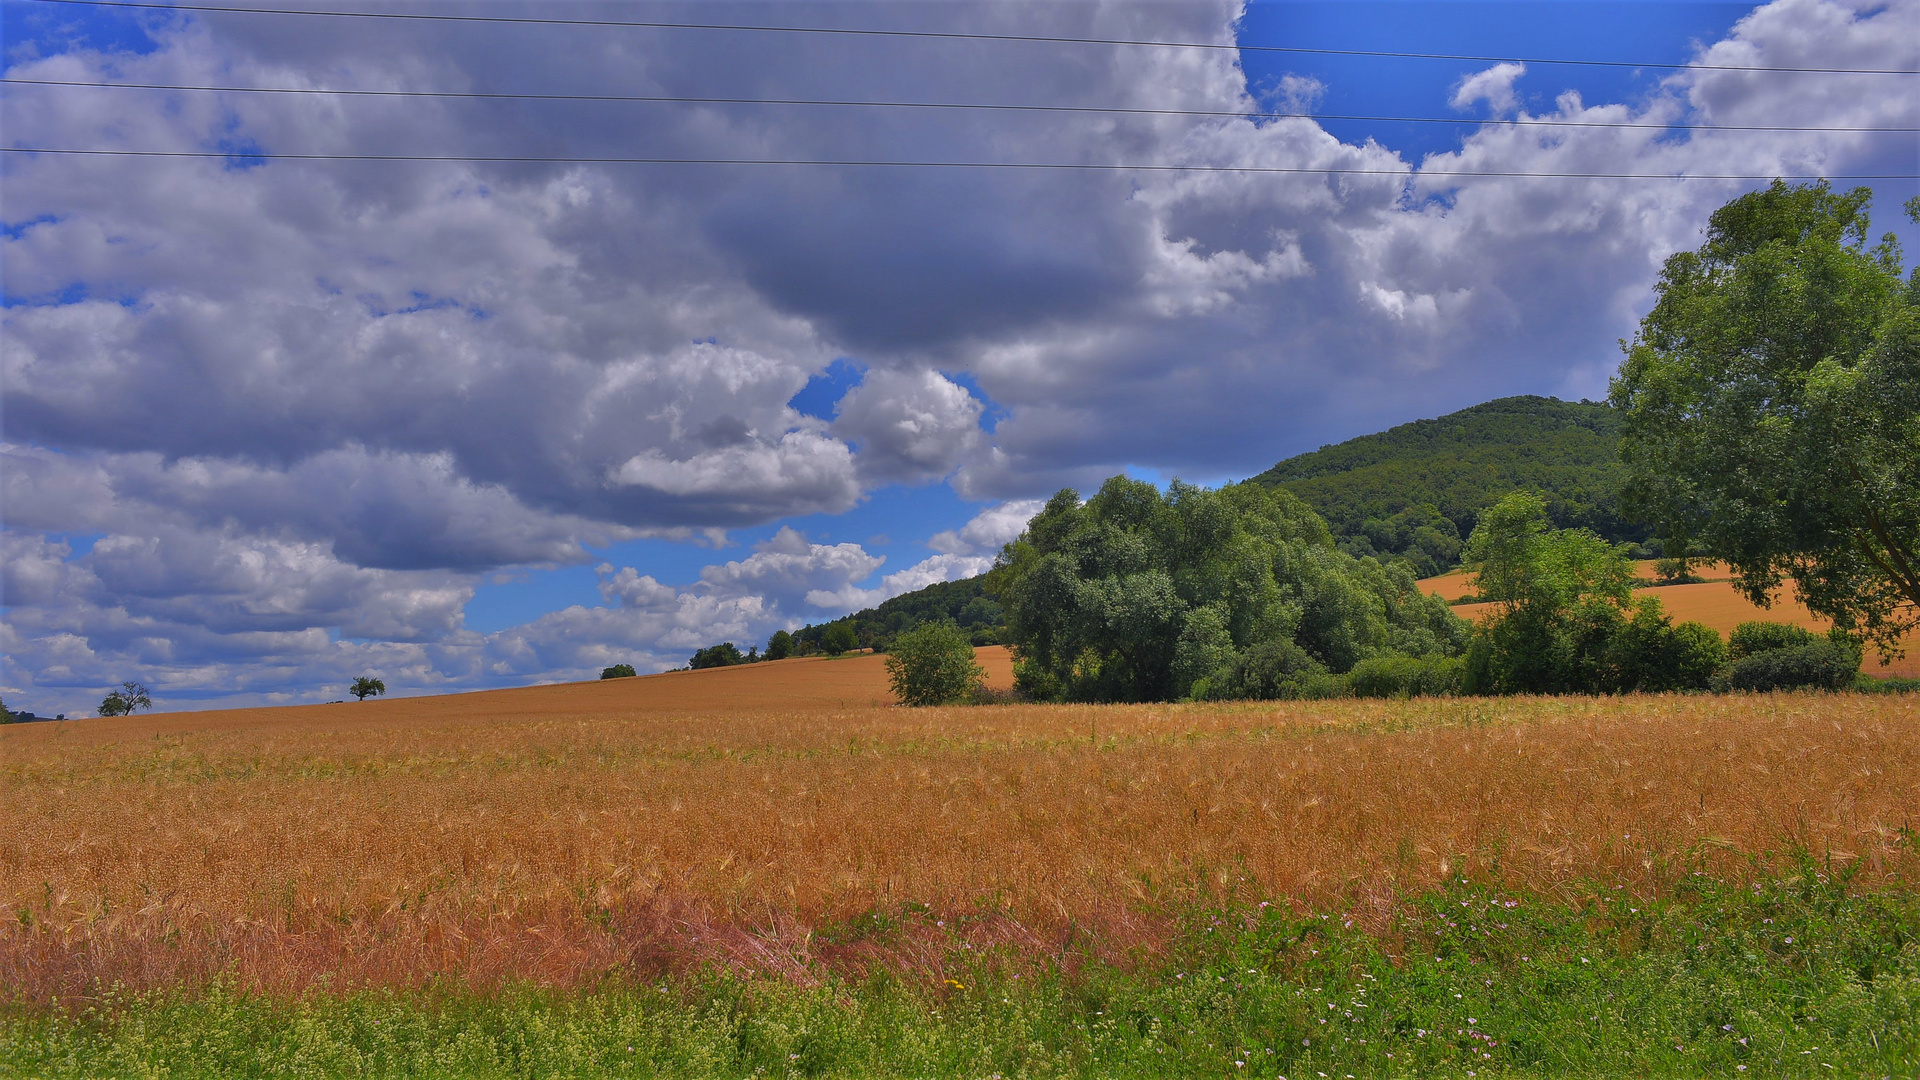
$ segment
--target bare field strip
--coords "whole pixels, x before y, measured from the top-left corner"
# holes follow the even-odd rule
[[[1812,695],[1314,702],[1224,706],[898,708],[875,703],[880,658],[859,657],[524,690],[328,707],[171,715],[0,730],[0,984],[38,1001],[117,981],[133,987],[181,985],[223,972],[265,990],[416,984],[444,975],[484,986],[515,978],[563,987],[712,960],[807,978],[825,968],[881,962],[935,968],[955,932],[1044,954],[1072,933],[1124,948],[1153,947],[1169,904],[1225,890],[1384,921],[1397,896],[1467,872],[1558,895],[1614,886],[1653,896],[1696,867],[1738,876],[1754,855],[1797,844],[1859,866],[1863,888],[1920,872],[1908,827],[1920,821],[1920,704],[1906,696]],[[880,946],[843,932],[850,919],[926,904],[919,930]]]
[[[1759,608],[1737,592],[1730,582],[1713,578],[1728,571],[1717,563],[1695,569],[1709,580],[1690,584],[1650,587],[1636,590],[1635,597],[1657,597],[1665,610],[1676,622],[1697,621],[1726,634],[1745,621],[1786,622],[1822,634],[1832,626],[1831,621],[1814,614],[1799,602],[1793,583],[1786,582],[1771,608]],[[1870,647],[1861,670],[1876,677],[1920,678],[1920,634],[1912,634],[1902,641],[1906,655],[1884,666]],[[1421,591],[1452,601],[1471,594],[1471,575],[1457,572],[1419,581]],[[1476,620],[1497,610],[1498,605],[1490,603],[1454,604],[1453,611],[1463,618]],[[1647,561],[1635,564],[1640,578],[1652,580],[1654,563]]]

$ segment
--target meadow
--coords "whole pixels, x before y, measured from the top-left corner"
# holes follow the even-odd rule
[[[29,1075],[171,1029],[175,1048],[227,1031],[245,1064],[310,1028],[336,1034],[336,1075],[387,1061],[396,1074],[420,1074],[423,1058],[366,1056],[401,1029],[437,1046],[459,1029],[491,1048],[527,1022],[651,1046],[640,1074],[708,1074],[759,1061],[779,1072],[1009,1074],[1153,1073],[1165,1055],[1292,1024],[1308,988],[1362,990],[1404,995],[1400,1018],[1430,1006],[1428,981],[1460,982],[1436,943],[1460,931],[1453,904],[1483,920],[1523,901],[1536,942],[1473,961],[1514,997],[1481,1008],[1547,1030],[1514,957],[1597,953],[1606,969],[1574,969],[1569,1010],[1634,991],[1649,1001],[1679,992],[1635,959],[1741,940],[1699,935],[1706,896],[1737,920],[1806,909],[1833,946],[1817,964],[1774,941],[1757,985],[1806,999],[1795,977],[1860,981],[1850,941],[1891,950],[1848,1023],[1867,1062],[1908,1062],[1920,998],[1914,811],[1920,806],[1920,709],[1909,696],[1681,696],[906,709],[888,703],[880,656],[858,655],[477,694],[0,728],[0,971],[10,1032],[0,1057]],[[1142,1019],[1102,1058],[1090,1041],[1099,1001],[1165,996],[1213,1036],[1154,1044]],[[827,1011],[846,1045],[813,1067],[740,1033],[748,1025]],[[1550,1060],[1417,1054],[1416,1025],[1373,1032],[1373,1045],[1430,1071]],[[1260,972],[1264,996],[1196,1006],[1186,972]],[[726,1027],[726,1069],[691,1050]],[[1275,1075],[1312,1045],[1295,1045],[1255,1064]],[[1182,1068],[1247,1068],[1208,1050]],[[996,683],[1011,678],[1003,652],[982,650]],[[878,1028],[925,1034],[912,1054]]]

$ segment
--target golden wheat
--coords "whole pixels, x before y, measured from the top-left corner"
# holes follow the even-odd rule
[[[40,999],[115,981],[135,987],[181,985],[222,973],[270,990],[465,979],[479,985],[520,978],[561,987],[678,964],[720,961],[794,975],[872,958],[816,942],[813,930],[871,911],[925,904],[931,923],[966,914],[970,934],[1045,950],[1076,929],[1121,948],[1153,943],[1171,902],[1223,892],[1346,911],[1380,926],[1399,896],[1464,872],[1556,894],[1615,885],[1654,894],[1697,867],[1737,875],[1752,856],[1797,844],[1859,867],[1863,885],[1915,869],[1902,833],[1920,806],[1920,711],[1909,697],[1821,695],[1345,702],[1212,706],[901,708],[880,704],[878,657],[419,700],[0,729],[0,984]]]

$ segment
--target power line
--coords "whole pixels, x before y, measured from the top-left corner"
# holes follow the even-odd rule
[[[859,159],[604,157],[525,155],[320,154],[238,151],[167,151],[13,147],[0,147],[0,152],[9,154],[188,159],[456,163],[847,167],[852,168],[939,168],[998,170],[1271,174],[1275,175],[1384,176],[1414,179],[1490,177],[1564,179],[1718,180],[1731,181],[1792,180],[1916,180],[1920,173],[1858,174],[1682,174],[1460,170],[1431,171],[1260,166],[1046,162],[1007,162]]]
[[[527,16],[494,16],[281,8],[205,4],[145,2],[141,0],[32,0],[36,2],[112,8],[463,23],[731,31],[872,37],[1105,45],[1318,55],[1592,67],[1790,73],[1890,75],[1920,75],[1920,69],[1843,68],[1713,64],[1685,64],[1429,53],[1087,37],[752,24],[702,23],[647,20],[579,19]]]
[[[17,85],[287,95],[453,99],[840,107],[857,107],[920,110],[962,110],[1086,114],[1241,118],[1253,120],[1304,119],[1311,120],[1649,130],[1864,133],[1914,133],[1920,129],[1909,127],[1845,127],[1798,125],[1738,125],[1575,121],[1532,118],[1508,120],[1460,117],[1411,117],[1289,112],[984,103],[650,95],[529,93],[343,89],[295,87],[258,87],[0,78],[0,84]]]

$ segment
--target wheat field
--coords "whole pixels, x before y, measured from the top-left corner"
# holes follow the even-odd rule
[[[1561,896],[1615,887],[1655,897],[1695,870],[1731,876],[1796,845],[1857,869],[1861,888],[1912,875],[1920,779],[1920,707],[1907,695],[1806,695],[1308,702],[1221,706],[1002,706],[908,709],[887,704],[879,657],[862,656],[508,691],[329,706],[163,715],[0,729],[0,985],[41,1002],[117,982],[133,989],[190,985],[218,974],[273,993],[456,980],[482,988],[516,980],[564,988],[712,963],[805,979],[876,963],[936,970],[948,948],[1002,947],[1045,955],[1076,934],[1115,953],[1154,948],[1170,911],[1192,899],[1257,898],[1385,926],[1398,897],[1464,873]],[[905,913],[906,928],[883,939],[849,932],[864,915]],[[1004,655],[986,656],[996,682],[1008,679]]]

